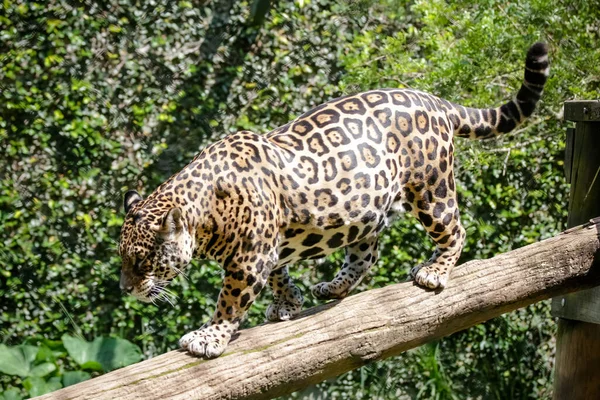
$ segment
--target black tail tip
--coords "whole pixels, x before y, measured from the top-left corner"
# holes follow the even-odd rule
[[[537,42],[530,47],[527,54],[527,58],[531,58],[536,59],[544,56],[548,54],[548,47],[545,43],[541,42]]]

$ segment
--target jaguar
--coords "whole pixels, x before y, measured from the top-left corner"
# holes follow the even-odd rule
[[[289,320],[301,311],[303,296],[288,274],[288,266],[301,260],[322,258],[341,248],[345,248],[345,258],[340,270],[330,282],[320,282],[310,289],[317,299],[342,299],[351,292],[378,260],[378,235],[398,214],[407,213],[416,217],[435,244],[433,256],[409,272],[417,284],[426,288],[440,290],[447,286],[450,274],[460,255],[465,241],[465,230],[461,224],[453,168],[454,138],[487,139],[511,131],[532,114],[541,96],[549,71],[547,45],[536,43],[527,51],[523,83],[513,99],[498,107],[480,109],[461,106],[424,92],[410,89],[379,89],[338,98],[319,106],[265,135],[244,131],[232,134],[206,147],[186,166],[145,198],[135,191],[128,191],[124,197],[125,215],[119,247],[122,263],[120,287],[145,303],[166,298],[168,283],[184,271],[193,258],[213,259],[224,268],[224,277],[214,316],[200,328],[184,335],[178,343],[191,354],[211,358],[222,354],[252,303],[268,283],[273,293],[273,300],[265,313],[269,321]]]

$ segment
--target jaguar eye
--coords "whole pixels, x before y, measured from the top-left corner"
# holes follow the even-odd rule
[[[144,268],[147,263],[147,258],[140,258],[135,261],[133,265],[133,270],[135,274],[141,275],[143,272]]]
[[[133,272],[136,273],[136,274],[140,272],[140,263],[136,261],[136,262],[133,263],[132,268]]]

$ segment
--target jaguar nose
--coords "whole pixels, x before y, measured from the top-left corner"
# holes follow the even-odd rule
[[[121,290],[127,293],[130,293],[133,289],[133,285],[129,282],[128,281],[124,274],[121,274],[120,281],[119,285]]]

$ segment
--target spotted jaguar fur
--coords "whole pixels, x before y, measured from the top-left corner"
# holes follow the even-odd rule
[[[527,54],[524,81],[514,100],[496,108],[483,109],[467,108],[416,90],[396,89],[374,90],[336,99],[307,112],[293,121],[265,135],[245,131],[233,134],[205,148],[182,170],[170,178],[145,199],[133,191],[127,192],[124,202],[126,216],[122,229],[119,251],[122,258],[121,287],[144,302],[164,296],[164,287],[185,268],[193,257],[207,257],[220,263],[226,271],[215,314],[203,327],[182,337],[179,344],[194,355],[216,357],[223,352],[247,310],[265,285],[269,284],[275,297],[266,314],[269,320],[287,320],[300,311],[304,299],[288,274],[288,265],[300,260],[319,258],[345,247],[345,261],[332,282],[322,282],[312,288],[312,294],[320,299],[343,298],[358,284],[378,258],[378,236],[394,214],[403,211],[416,216],[436,245],[434,255],[426,262],[413,268],[411,273],[418,284],[432,289],[445,287],[464,246],[465,232],[460,222],[453,171],[453,136],[475,139],[489,138],[512,130],[533,112],[547,78],[549,64],[545,44],[535,43]]]

